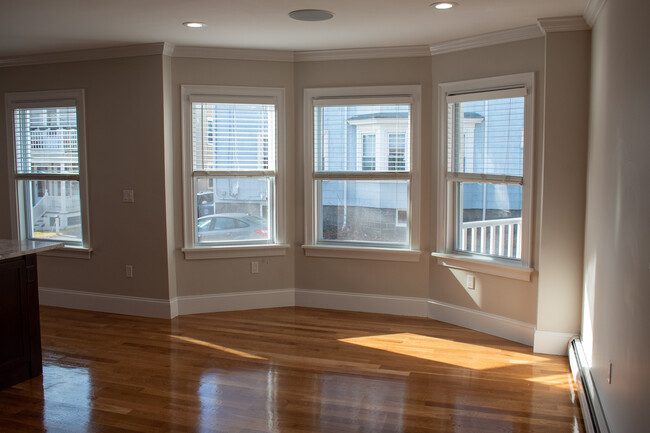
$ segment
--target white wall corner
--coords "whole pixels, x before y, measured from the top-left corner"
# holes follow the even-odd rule
[[[172,318],[172,308],[169,300],[94,293],[50,288],[39,287],[39,301],[40,305],[95,311],[118,314],[167,319]]]
[[[171,43],[167,42],[163,42],[162,51],[162,55],[165,56],[169,56],[169,57],[173,56],[175,49],[175,45]]]
[[[480,311],[432,300],[428,300],[428,304],[429,310],[428,317],[432,319],[471,329],[527,345],[532,346],[534,341],[535,325],[530,323],[520,321]]]
[[[517,28],[492,32],[474,36],[446,41],[430,45],[429,47],[431,55],[435,55],[464,50],[524,40],[531,39],[544,36],[536,24]]]
[[[555,32],[582,31],[591,29],[589,25],[582,16],[572,16],[568,17],[558,17],[542,18],[538,19],[538,24],[541,31],[545,34]]]
[[[590,0],[587,4],[583,15],[585,20],[589,25],[592,29],[597,20],[599,14],[607,0]]]
[[[549,331],[535,330],[534,339],[533,350],[535,353],[559,355],[563,355],[566,356],[568,352],[568,345],[572,338],[577,337],[576,333],[553,332]]]
[[[295,305],[303,307],[319,308],[387,314],[420,317],[427,317],[427,299],[423,298],[404,297],[383,295],[328,291],[296,289],[295,294]]]
[[[178,298],[174,298],[170,300],[170,318],[172,319],[178,316],[179,314],[178,302]]]
[[[295,305],[295,289],[278,289],[276,290],[270,290],[239,292],[206,295],[184,296],[180,296],[175,299],[177,303],[177,314],[182,315],[214,312],[233,311],[254,309],[284,307]]]

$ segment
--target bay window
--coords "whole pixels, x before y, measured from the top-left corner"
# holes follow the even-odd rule
[[[7,124],[10,138],[9,145],[12,206],[14,210],[12,214],[14,237],[21,239],[60,242],[69,248],[89,249],[89,235],[87,201],[85,144],[84,97],[84,90],[24,92],[6,94]]]
[[[305,94],[305,133],[306,235],[307,241],[304,247],[307,255],[320,255],[346,257],[356,257],[354,250],[364,250],[363,258],[406,260],[417,260],[416,251],[419,245],[419,118],[420,88],[416,86],[392,86],[388,87],[324,89],[306,89]],[[380,254],[388,250],[407,254]]]
[[[439,213],[439,230],[438,253],[504,265],[525,267],[530,264],[532,153],[532,107],[533,74],[523,74],[512,76],[444,84],[440,85],[440,111],[441,119]]]
[[[196,250],[229,250],[225,255],[213,254],[212,257],[284,254],[272,248],[280,246],[284,238],[282,199],[281,157],[284,144],[284,93],[282,89],[211,86],[189,86],[182,86],[184,125],[185,235],[185,250],[187,258],[210,258]],[[247,247],[250,252],[243,252],[235,247]]]

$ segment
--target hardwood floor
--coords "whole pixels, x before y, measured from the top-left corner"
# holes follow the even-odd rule
[[[584,432],[566,357],[536,355],[526,346],[433,320],[382,315],[301,308],[284,308],[182,316],[170,321],[46,307],[41,308],[44,375],[0,391],[0,432],[276,432],[281,433],[344,432]]]

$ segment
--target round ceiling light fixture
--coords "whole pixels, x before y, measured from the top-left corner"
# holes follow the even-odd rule
[[[290,17],[296,20],[303,21],[324,21],[333,18],[333,13],[325,10],[315,9],[301,9],[299,10],[295,10],[289,13]]]
[[[200,22],[183,22],[182,25],[191,28],[202,28],[208,26],[204,23]]]
[[[454,2],[435,2],[430,5],[431,7],[432,5],[435,9],[442,10],[450,9],[458,5],[458,3]]]

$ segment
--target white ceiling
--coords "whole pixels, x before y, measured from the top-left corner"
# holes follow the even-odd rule
[[[474,35],[535,24],[537,18],[583,15],[588,0],[458,0],[459,6],[448,11],[437,11],[429,5],[435,0],[0,0],[0,58],[53,52],[159,42],[166,42],[180,46],[268,49],[297,51],[427,45]],[[293,10],[308,8],[326,9],[334,13],[334,18],[324,22],[300,22],[290,19],[287,14]],[[204,29],[189,29],[180,24],[185,21],[200,21],[208,24]]]

